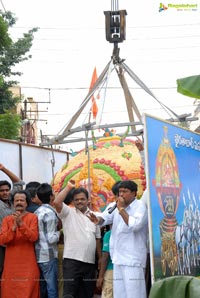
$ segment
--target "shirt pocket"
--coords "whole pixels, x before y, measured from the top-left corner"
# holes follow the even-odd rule
[[[96,224],[95,226],[92,222],[88,222],[86,226],[86,231],[89,233],[93,235],[94,234],[95,236],[96,232]]]

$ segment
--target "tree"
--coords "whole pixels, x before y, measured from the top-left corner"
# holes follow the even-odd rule
[[[18,137],[21,125],[21,120],[20,115],[17,115],[10,112],[7,112],[3,114],[0,114],[0,134],[1,138],[7,139],[11,139],[13,140],[18,139]]]
[[[34,37],[34,33],[37,32],[38,28],[34,28],[23,34],[23,37],[14,42],[11,38],[9,34],[9,29],[16,23],[16,19],[11,12],[2,12],[0,9],[0,117],[0,137],[10,139],[17,139],[19,134],[19,128],[21,124],[21,120],[19,116],[15,114],[17,104],[20,100],[20,98],[13,95],[9,88],[18,84],[17,80],[10,80],[11,77],[19,76],[23,74],[18,71],[13,70],[16,65],[23,61],[30,59],[32,57],[28,53],[32,45]],[[8,124],[9,121],[13,122],[8,125]],[[18,128],[13,130],[14,127]]]

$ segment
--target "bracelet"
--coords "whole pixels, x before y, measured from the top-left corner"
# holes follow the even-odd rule
[[[119,212],[120,214],[122,210],[126,210],[122,207],[119,208]]]

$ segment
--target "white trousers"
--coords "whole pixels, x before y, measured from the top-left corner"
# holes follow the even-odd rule
[[[141,267],[124,266],[120,265],[115,265],[114,263],[113,274],[113,282],[114,298],[146,298],[146,286],[145,282],[144,269]]]

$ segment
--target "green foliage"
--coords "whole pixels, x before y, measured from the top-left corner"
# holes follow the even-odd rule
[[[182,94],[186,96],[198,99],[200,99],[200,75],[196,75],[192,76],[179,79],[177,79],[177,91]]]
[[[13,71],[13,67],[17,64],[23,61],[28,60],[32,56],[27,54],[31,48],[34,37],[33,33],[37,32],[38,28],[34,28],[28,31],[28,33],[24,33],[22,38],[19,38],[15,43],[9,36],[9,27],[12,27],[16,22],[16,17],[15,19],[11,12],[8,12],[4,13],[0,10],[0,25],[2,22],[2,26],[0,26],[0,37],[1,35],[0,44],[0,74],[4,76],[5,77],[9,77],[15,75],[20,75],[23,73],[19,72]]]
[[[0,114],[0,138],[16,140],[19,139],[19,135],[21,124],[21,119],[19,115],[10,113],[11,112],[5,112],[4,114]]]
[[[1,31],[0,38],[0,51],[3,51],[4,49],[5,48],[11,44],[11,40],[8,34],[8,25],[0,15],[0,33]]]
[[[5,82],[4,81],[2,85],[0,82],[0,114],[2,114],[9,110],[11,111],[12,109],[16,108],[16,105],[20,100],[21,99],[13,95],[13,93],[8,89],[10,86],[10,84]]]
[[[16,70],[16,65],[23,61],[27,60],[32,57],[28,53],[32,45],[34,37],[34,33],[39,29],[34,28],[23,34],[23,36],[14,42],[11,38],[9,34],[9,28],[16,24],[16,19],[12,12],[4,12],[0,10],[0,117],[0,137],[8,139],[17,139],[19,130],[21,123],[20,116],[11,113],[16,110],[17,104],[21,99],[13,95],[9,88],[13,86],[17,85],[18,82],[14,80],[10,80],[11,77],[23,75],[20,71]]]

